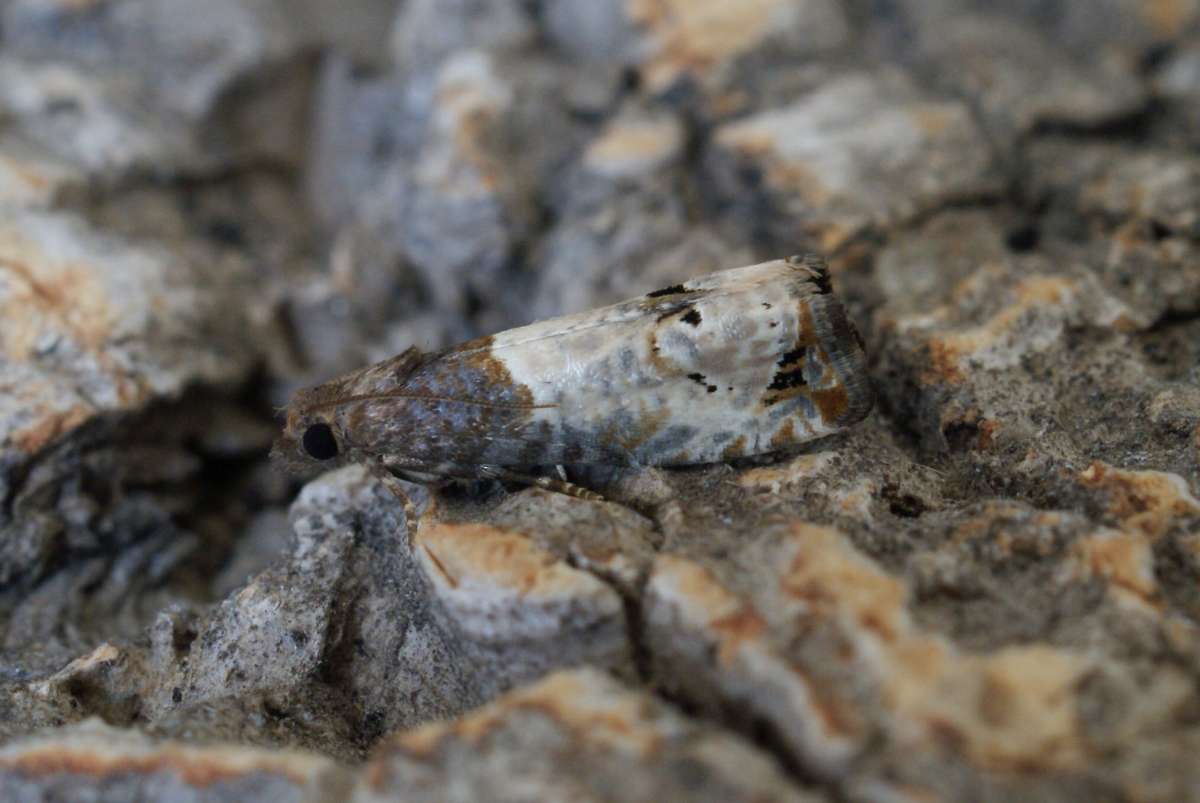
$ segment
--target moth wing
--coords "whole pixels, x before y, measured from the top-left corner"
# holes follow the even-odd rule
[[[714,275],[590,313],[550,320],[496,335],[488,351],[514,386],[528,389],[532,407],[521,425],[501,434],[492,455],[497,461],[519,455],[527,462],[678,464],[700,463],[779,449],[842,429],[862,418],[872,403],[862,348],[837,299],[829,291],[827,273],[788,261],[778,260]]]

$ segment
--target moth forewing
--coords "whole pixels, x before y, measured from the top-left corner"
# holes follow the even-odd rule
[[[313,461],[329,453],[328,431],[340,459],[377,459],[398,470],[437,476],[489,476],[496,466],[517,468],[552,464],[687,465],[779,450],[844,429],[862,419],[871,409],[872,396],[860,339],[831,290],[827,270],[819,259],[795,257],[712,274],[608,307],[533,323],[426,356],[412,351],[297,395],[289,409],[285,440]]]

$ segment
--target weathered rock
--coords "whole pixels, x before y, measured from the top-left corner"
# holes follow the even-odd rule
[[[615,586],[624,595],[634,595],[653,557],[655,546],[660,539],[653,522],[625,506],[612,503],[586,502],[539,489],[530,489],[513,495],[496,506],[489,517],[497,526],[525,534],[534,542],[571,566],[598,576]]]
[[[247,375],[256,350],[238,334],[248,328],[241,308],[227,304],[240,276],[190,263],[156,248],[136,246],[94,230],[71,215],[8,208],[0,217],[0,306],[3,310],[4,393],[0,405],[0,441],[4,446],[0,496],[6,500],[1,522],[7,535],[0,545],[0,584],[35,580],[63,550],[94,550],[133,540],[127,533],[138,521],[144,529],[169,527],[165,509],[139,488],[153,482],[179,482],[196,469],[194,458],[178,447],[187,431],[154,442],[155,429],[143,428],[145,438],[112,443],[113,434],[122,432],[122,420],[156,401],[178,398],[189,385],[232,385]]]
[[[420,528],[413,545],[426,581],[436,601],[435,612],[446,631],[453,634],[465,659],[473,663],[472,685],[485,700],[504,688],[538,677],[554,667],[587,663],[621,668],[630,658],[624,610],[619,596],[605,584],[585,572],[570,567],[536,545],[525,536],[485,525],[444,523]]]
[[[976,477],[1002,493],[1024,489],[1052,507],[1078,493],[1078,474],[1094,460],[1156,467],[1196,479],[1196,452],[1180,434],[1190,433],[1195,410],[1188,412],[1188,352],[1177,352],[1162,363],[1148,358],[1155,342],[1170,335],[1171,326],[1152,329],[1165,315],[1197,310],[1199,280],[1191,244],[1180,238],[1140,240],[1133,232],[1118,232],[1084,245],[1052,241],[1044,247],[1059,258],[1052,262],[1040,255],[983,253],[959,261],[954,275],[932,297],[895,294],[876,313],[885,394],[896,390],[894,409],[930,450],[961,454],[976,467]],[[928,268],[929,245],[913,248],[899,244],[886,250],[878,278],[890,288],[919,287]],[[936,238],[948,230],[933,222],[917,237]],[[995,221],[975,219],[971,223],[993,228],[993,243],[1000,235]],[[1138,265],[1154,265],[1154,274],[1142,273]],[[1148,446],[1154,449],[1153,463],[1143,457]],[[1158,413],[1131,416],[1129,409]],[[1091,433],[1082,441],[1074,432]],[[1092,333],[1081,341],[1076,332]]]
[[[184,15],[177,0],[12,0],[0,15],[0,427],[0,772],[0,787],[32,799],[679,799],[1195,799],[1200,658],[1200,175],[1196,161],[1196,3],[932,2],[452,2],[222,0]],[[428,350],[528,320],[615,301],[718,268],[809,249],[829,251],[834,287],[864,336],[879,405],[859,427],[791,453],[681,469],[565,466],[566,477],[605,495],[605,503],[488,481],[422,488],[355,466],[300,484],[269,469],[270,413],[297,386],[415,346]]]
[[[937,24],[922,28],[922,56],[928,60],[925,70],[934,84],[968,98],[982,115],[994,143],[1030,132],[1036,126],[1058,126],[1097,127],[1133,114],[1145,100],[1144,90],[1131,71],[1104,62],[1079,64],[1031,25],[1022,25],[1002,16],[965,15],[939,20]]]
[[[1135,155],[1115,159],[1119,152],[1104,144],[1081,148],[1078,144],[1050,139],[1031,150],[1031,160],[1037,167],[1034,189],[1067,208],[1073,214],[1100,225],[1107,230],[1128,231],[1126,239],[1135,239],[1137,230],[1130,224],[1147,223],[1157,227],[1149,234],[1160,242],[1176,237],[1200,239],[1200,215],[1197,211],[1200,195],[1197,178],[1200,162],[1194,155],[1163,150],[1147,149]]]
[[[788,105],[767,110],[720,125],[715,130],[705,162],[714,183],[713,191],[746,221],[782,247],[795,249],[797,242],[828,253],[857,238],[904,224],[934,208],[996,195],[1001,187],[989,144],[964,103],[923,96],[903,75],[894,72],[846,74]]]
[[[1169,105],[1173,113],[1170,118],[1185,140],[1193,145],[1200,140],[1200,40],[1193,38],[1180,44],[1165,59],[1155,72],[1153,85],[1157,95]]]
[[[455,0],[451,3],[428,0],[414,0],[402,4],[392,32],[391,48],[394,61],[404,71],[411,72],[437,69],[442,60],[460,51],[520,49],[532,44],[538,33],[529,7],[514,0]]]
[[[29,143],[35,143],[34,156],[42,163],[50,162],[56,173],[93,178],[113,183],[133,172],[169,165],[186,170],[201,170],[206,164],[197,136],[183,119],[167,114],[156,116],[145,111],[145,90],[120,75],[93,72],[74,65],[55,62],[43,63],[7,55],[0,59],[0,106],[10,120],[5,131],[10,147],[30,149]]]
[[[522,307],[530,282],[513,268],[525,250],[538,214],[535,190],[547,184],[580,137],[570,111],[576,107],[611,103],[612,83],[539,57],[479,50],[456,51],[436,68],[374,79],[357,79],[338,61],[327,65],[321,86],[326,111],[319,113],[308,194],[327,223],[338,228],[333,259],[334,277],[321,296],[354,311],[342,317],[342,329],[364,329],[366,336],[353,359],[381,358],[417,342],[428,348],[448,345],[481,330],[492,331],[529,319]],[[334,364],[342,366],[353,351],[333,352]],[[592,84],[599,88],[599,100],[586,98]],[[307,315],[301,315],[302,328],[308,328]],[[470,312],[479,306],[479,320]]]
[[[61,731],[0,748],[0,785],[8,799],[16,801],[125,801],[144,798],[160,801],[216,801],[262,799],[308,803],[335,799],[349,789],[349,776],[326,757],[294,751],[263,751],[239,745],[195,746],[169,742],[155,742],[135,732],[108,727],[96,721],[90,721]]]
[[[766,574],[729,580],[749,590],[738,596],[705,567],[681,557],[661,556],[648,584],[646,606],[647,639],[655,672],[677,693],[698,705],[731,705],[725,716],[766,730],[805,770],[847,782],[853,796],[875,797],[914,788],[950,798],[1064,793],[1072,789],[1118,789],[1139,776],[1138,759],[1127,751],[1107,778],[1089,771],[1100,743],[1110,746],[1113,732],[1149,734],[1192,692],[1182,674],[1164,667],[1157,672],[1154,699],[1135,709],[1127,706],[1135,686],[1129,669],[1101,665],[1077,647],[1017,643],[984,653],[965,653],[941,636],[923,629],[911,615],[908,587],[851,546],[847,538],[830,529],[798,524],[778,529],[745,548],[754,555],[737,561]],[[1071,550],[1047,541],[1037,554],[1065,560],[1052,583],[1058,594],[1071,595],[1093,575],[1065,570],[1082,556],[1124,595],[1129,578],[1146,580],[1144,561],[1101,536],[1076,541]],[[1097,683],[1124,706],[1108,714],[1122,721],[1092,721],[1086,715]],[[1189,771],[1179,766],[1165,786],[1189,784]],[[1119,642],[1091,640],[1090,649],[1124,651]],[[1033,527],[1055,527],[1065,519],[1044,514]],[[1001,510],[986,511],[979,521],[998,521]],[[1195,628],[1175,637],[1195,642]],[[962,761],[975,770],[962,776]],[[1066,631],[1064,643],[1079,637]]]
[[[408,548],[403,509],[397,497],[368,474],[353,466],[308,484],[290,512],[297,540],[288,559],[272,575],[260,576],[226,604],[249,610],[261,606],[271,617],[267,631],[247,631],[235,621],[211,619],[211,655],[220,677],[248,662],[267,660],[295,671],[283,684],[262,683],[259,672],[247,672],[241,683],[256,683],[264,693],[291,687],[289,707],[303,710],[305,698],[322,691],[346,696],[338,715],[357,732],[356,749],[390,730],[456,714],[481,700],[471,681],[475,668],[461,657],[459,646],[436,623],[420,572]],[[210,674],[191,671],[197,683],[211,683]],[[231,650],[231,644],[247,638],[241,651]],[[222,693],[220,684],[211,687],[208,697]]]
[[[534,318],[581,311],[597,304],[614,303],[734,264],[753,264],[754,258],[745,240],[702,214],[693,180],[684,170],[686,130],[678,116],[631,109],[618,116],[586,143],[577,162],[560,177],[554,190],[559,221],[544,239],[538,257],[539,282],[531,310]]]
[[[18,132],[7,131],[0,135],[0,203],[6,206],[44,208],[56,205],[63,197],[78,191],[84,185],[85,172],[72,166],[39,143],[30,141],[28,137]]]
[[[98,173],[107,181],[117,181],[131,174],[214,171],[226,160],[298,159],[309,70],[296,68],[306,57],[304,49],[313,44],[300,16],[290,13],[283,3],[222,0],[205,15],[189,14],[187,5],[168,0],[145,3],[111,2],[96,8],[65,2],[22,2],[7,4],[3,11],[3,39],[10,58],[0,76],[0,88],[15,84],[2,94],[30,136],[50,145],[56,154]]]
[[[519,689],[458,721],[428,725],[393,737],[381,744],[364,770],[353,797],[355,801],[479,800],[514,801],[569,799],[585,801],[675,799],[727,801],[754,800],[804,801],[822,798],[797,792],[771,760],[726,733],[694,723],[644,694],[627,690],[594,669],[557,673],[532,686]]]
[[[627,670],[630,658],[624,607],[616,592],[587,573],[572,568],[519,533],[478,525],[435,523],[429,513],[414,537],[407,528],[401,503],[391,491],[358,467],[349,467],[308,485],[291,511],[297,540],[289,556],[251,579],[193,627],[195,636],[165,660],[150,702],[152,723],[179,707],[241,699],[252,709],[264,697],[280,717],[330,717],[356,729],[364,743],[397,728],[456,715],[510,688],[559,667],[589,663]]]
[[[149,104],[198,122],[241,93],[235,104],[244,104],[259,93],[278,93],[303,70],[288,74],[291,67],[317,45],[332,45],[363,59],[380,58],[395,4],[390,0],[357,0],[334,7],[310,0],[283,3],[276,0],[216,0],[203,15],[190,14],[191,6],[178,0],[114,1],[97,4],[34,0],[19,0],[5,5],[1,18],[5,43],[10,51],[34,59],[73,62],[90,71],[120,74],[154,93]],[[260,145],[279,131],[257,131]],[[268,101],[263,97],[254,97],[253,103]]]
[[[1096,3],[1079,3],[1072,0],[1023,0],[1005,5],[1004,14],[1026,24],[1039,27],[1063,48],[1086,60],[1117,63],[1132,72],[1151,50],[1185,36],[1200,23],[1200,11],[1191,2],[1150,4],[1133,0],[1100,0]],[[991,4],[970,0],[905,0],[894,14],[904,26],[932,31],[947,19],[964,13],[995,9]],[[896,24],[885,14],[881,14],[887,23]]]
[[[574,0],[553,0],[545,9],[547,28],[555,43],[577,57],[594,61],[616,62],[634,67],[650,92],[666,91],[681,81],[696,81],[707,89],[718,89],[740,59],[753,57],[761,51],[788,53],[793,58],[826,54],[844,44],[850,29],[843,9],[827,0],[761,0],[736,6],[714,0],[699,2],[618,2],[614,0],[593,3]]]
[[[766,643],[766,621],[743,601],[720,586],[704,568],[683,558],[664,556],[657,561],[647,587],[645,604],[646,640],[655,672],[670,690],[697,705],[706,700],[715,715],[735,714],[747,728],[761,721],[802,763],[806,771],[827,779],[843,774],[866,738],[862,723],[856,722],[814,692],[808,679],[790,666],[786,656]]]

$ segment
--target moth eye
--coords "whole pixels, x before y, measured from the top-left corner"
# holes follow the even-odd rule
[[[306,453],[314,459],[323,461],[336,457],[339,451],[336,439],[329,425],[324,423],[318,423],[310,426],[306,429],[302,437],[302,445]]]

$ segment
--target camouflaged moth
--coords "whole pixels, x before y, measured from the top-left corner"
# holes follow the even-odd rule
[[[275,453],[297,467],[324,467],[346,462],[368,462],[417,483],[452,478],[517,478],[564,490],[567,484],[522,474],[545,466],[591,464],[676,466],[707,463],[780,450],[842,430],[866,417],[873,400],[861,339],[831,290],[828,268],[818,257],[780,259],[712,274],[607,307],[533,323],[430,354],[411,348],[395,357],[294,394]]]

